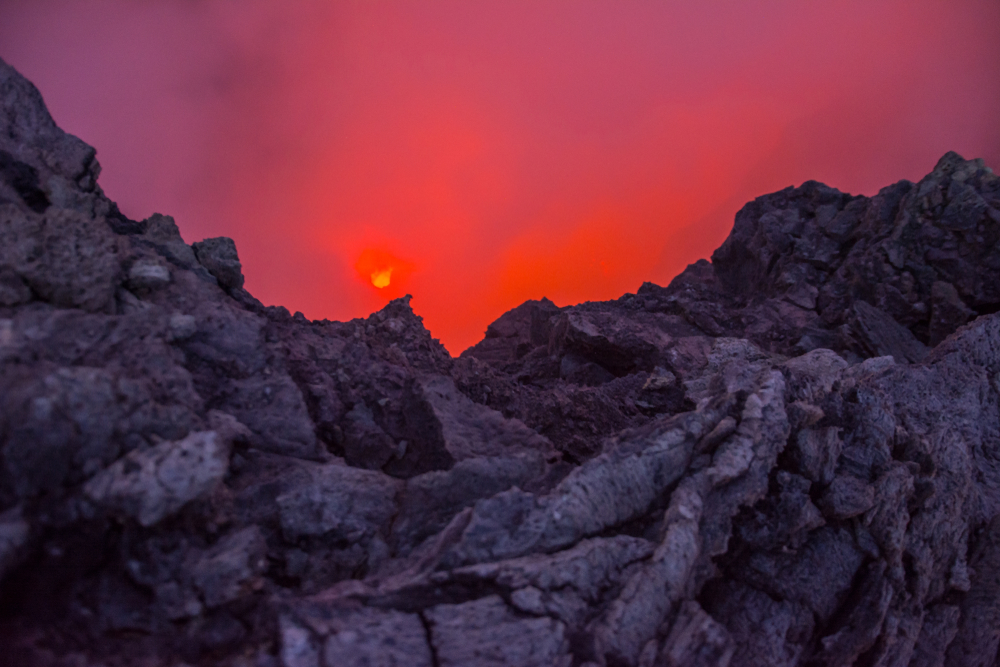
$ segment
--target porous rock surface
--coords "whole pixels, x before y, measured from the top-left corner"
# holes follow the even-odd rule
[[[525,303],[491,324],[483,341],[453,360],[401,299],[365,319],[322,323],[261,304],[244,290],[238,255],[229,238],[185,244],[169,216],[130,221],[100,191],[94,150],[56,128],[34,86],[0,61],[0,664],[67,667],[618,666],[994,666],[1000,639],[1000,235],[1000,181],[983,164],[948,153],[918,185],[903,181],[870,198],[853,197],[814,182],[759,198],[742,209],[725,244],[664,287],[648,284],[616,301],[559,308],[546,300]]]

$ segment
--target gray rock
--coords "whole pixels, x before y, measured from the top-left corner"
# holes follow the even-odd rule
[[[823,484],[829,484],[833,479],[837,463],[843,448],[843,444],[840,438],[840,429],[836,427],[826,427],[822,428],[804,428],[797,434],[793,453],[797,461],[796,471],[811,480]]]
[[[195,255],[200,263],[218,282],[221,287],[228,289],[242,288],[244,281],[241,265],[234,241],[230,238],[224,237],[217,237],[203,240],[192,245]]]
[[[372,610],[364,610],[348,620],[343,629],[329,636],[326,640],[323,653],[326,664],[348,667],[366,667],[370,665],[411,665],[415,667],[431,667],[433,662],[424,627],[418,615],[391,611],[379,613]]]
[[[305,665],[320,664],[317,659],[321,653],[325,665],[352,667],[411,665],[415,667],[429,667],[433,664],[432,655],[423,621],[419,615],[391,610],[381,610],[350,605],[343,607],[317,601],[294,606],[294,622],[289,615],[283,621],[286,650],[283,654],[287,665]],[[313,647],[323,646],[320,651]]]
[[[843,520],[862,514],[870,509],[875,503],[875,489],[869,484],[851,475],[840,475],[835,477],[830,485],[823,493],[819,502],[824,514],[834,519]]]
[[[170,281],[170,272],[168,267],[156,260],[139,260],[132,265],[128,272],[128,285],[130,289],[139,293],[150,291],[167,285]]]
[[[213,303],[208,294],[204,303],[199,299],[197,303],[183,303],[187,308],[183,311],[196,318],[197,331],[184,342],[183,348],[186,353],[204,362],[207,367],[201,373],[207,378],[241,379],[262,373],[267,363],[267,353],[263,345],[263,331],[266,323],[261,317],[233,306],[231,302]],[[203,284],[194,283],[200,288]]]
[[[915,363],[921,361],[926,354],[926,348],[909,330],[899,324],[889,315],[863,301],[859,301],[852,307],[849,324],[856,338],[869,356],[892,356],[900,363]]]
[[[882,633],[882,626],[894,594],[889,580],[884,577],[886,566],[885,562],[877,561],[867,567],[855,592],[858,598],[857,602],[846,618],[841,620],[837,629],[820,640],[821,649],[815,659],[821,664],[832,666],[848,664],[854,664],[858,657],[873,646]]]
[[[727,629],[708,614],[694,601],[687,601],[681,606],[679,614],[661,648],[655,664],[661,664],[667,667],[728,667],[733,659],[736,649]]]
[[[228,465],[229,445],[213,431],[192,433],[182,440],[162,443],[145,450],[134,450],[86,483],[83,488],[88,498],[100,505],[136,520],[143,526],[151,526],[180,510],[187,503],[206,494],[215,488],[225,474]]]
[[[931,287],[931,314],[928,335],[930,345],[936,345],[975,315],[975,311],[966,306],[955,287],[949,283],[936,280]]]
[[[511,602],[517,608],[527,613],[552,616],[568,624],[578,625],[587,619],[589,607],[604,599],[619,587],[639,563],[653,555],[656,545],[644,539],[621,535],[611,538],[592,538],[583,540],[573,547],[550,555],[539,554],[491,563],[482,563],[451,570],[450,578],[458,582],[493,583],[511,591]]]
[[[800,658],[804,657],[810,638],[814,631],[814,618],[805,606],[786,600],[777,600],[764,593],[739,582],[727,581],[709,588],[706,608],[713,619],[717,619],[727,630],[734,648],[729,665],[741,667],[789,667],[800,664]]]
[[[113,312],[115,308],[114,298],[121,270],[117,244],[110,228],[95,225],[91,216],[74,210],[50,207],[43,215],[22,212],[10,206],[0,206],[0,263],[10,268],[37,298],[61,307],[78,308],[91,312]]]
[[[393,521],[391,540],[396,550],[405,553],[421,541],[442,530],[458,512],[483,498],[487,498],[516,486],[523,486],[542,475],[545,470],[545,462],[541,452],[526,452],[519,457],[466,459],[457,463],[451,470],[429,472],[410,479],[406,483],[399,502],[399,513]]]
[[[994,661],[1000,638],[997,629],[1000,625],[1000,606],[997,595],[1000,590],[1000,579],[998,567],[1000,563],[1000,518],[994,518],[983,530],[975,546],[969,563],[975,573],[970,594],[963,600],[955,639],[948,644],[945,665],[967,665],[974,667],[989,665]]]
[[[280,655],[282,667],[320,667],[320,650],[317,642],[310,631],[305,627],[286,616],[282,616],[279,622],[280,642]]]
[[[539,301],[528,301],[503,315],[488,326],[483,340],[462,354],[495,364],[503,364],[515,361],[523,357],[535,348],[548,345],[552,327],[550,319],[560,311],[550,300],[544,298]]]
[[[250,526],[223,538],[210,549],[200,555],[191,567],[191,576],[195,586],[199,589],[207,607],[212,608],[235,600],[249,593],[263,585],[262,575],[267,566],[266,555],[267,547],[262,533],[257,526]]]
[[[8,151],[16,159],[29,164],[40,171],[39,180],[45,182],[50,174],[57,174],[73,182],[83,190],[91,190],[95,185],[100,168],[95,159],[96,151],[79,139],[60,130],[49,114],[38,90],[4,61],[0,61],[0,98],[3,102],[0,108],[0,150]]]
[[[808,542],[800,550],[784,552],[755,552],[744,562],[735,564],[733,570],[744,581],[761,589],[776,599],[786,600],[809,608],[824,624],[845,600],[851,589],[853,579],[864,561],[864,556],[856,546],[852,537],[846,530],[826,526],[815,531]]]
[[[394,457],[403,458],[406,453],[402,445],[398,445],[375,421],[372,411],[363,401],[358,401],[344,417],[343,438],[344,458],[349,464],[380,471]]]
[[[197,321],[193,316],[180,313],[176,313],[169,319],[169,325],[172,341],[182,341],[187,339],[194,335],[197,331]]]
[[[397,497],[402,483],[378,472],[362,470],[338,464],[313,464],[305,467],[309,480],[290,489],[285,493],[277,497],[282,531],[286,539],[293,541],[306,536],[332,535],[352,542],[377,533],[386,534],[391,520],[397,511]]]
[[[810,498],[811,484],[807,479],[786,471],[779,471],[775,477],[778,490],[754,506],[753,513],[740,527],[738,534],[748,544],[758,550],[799,549],[813,530],[826,524],[820,511]]]
[[[910,663],[913,667],[924,667],[941,666],[945,664],[947,650],[957,634],[959,620],[962,612],[954,605],[938,604],[928,609],[923,619],[919,638],[916,643]]]
[[[649,560],[636,569],[626,582],[620,594],[590,628],[595,638],[595,652],[600,661],[635,664],[647,643],[655,639],[657,631],[685,596],[687,584],[691,577],[702,547],[699,525],[704,506],[694,478],[688,478],[672,495],[671,504],[666,513],[666,531],[663,541]]]
[[[572,661],[564,624],[549,618],[518,617],[499,596],[489,596],[478,600],[460,604],[437,605],[424,612],[430,627],[430,635],[438,663],[443,667],[467,667],[513,665],[528,667],[569,667]]]
[[[156,213],[141,223],[145,228],[142,240],[147,241],[154,250],[172,264],[188,269],[198,271],[199,264],[193,249],[183,241],[178,227],[172,217]]]
[[[0,380],[4,390],[0,401],[5,407],[0,422],[5,424],[6,436],[0,447],[12,490],[19,496],[26,497],[53,490],[66,481],[79,482],[111,463],[129,443],[117,435],[123,432],[146,436],[182,435],[174,426],[184,426],[184,412],[157,405],[152,399],[150,383],[126,377],[110,369],[81,366],[57,368],[42,364],[34,374],[15,364]]]
[[[476,404],[459,391],[450,377],[433,376],[421,381],[420,386],[425,398],[439,421],[445,448],[455,462],[474,457],[499,456],[507,452],[520,450],[543,451],[549,449],[549,443],[532,430],[514,420],[506,419],[495,410]]]
[[[573,471],[548,494],[540,497],[517,489],[503,492],[487,500],[477,502],[460,542],[451,548],[445,562],[453,566],[517,557],[533,551],[550,551],[562,548],[645,513],[656,499],[683,475],[696,442],[722,419],[721,406],[713,405],[699,412],[686,414],[634,436],[611,452],[596,458]]]
[[[315,428],[300,390],[291,378],[283,374],[274,373],[269,376],[256,375],[251,377],[231,380],[220,387],[220,393],[226,397],[220,406],[246,425],[253,433],[252,442],[255,447],[267,451],[310,459],[321,458],[315,434]]]

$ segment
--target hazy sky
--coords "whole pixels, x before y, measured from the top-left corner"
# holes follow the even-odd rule
[[[0,56],[39,86],[57,122],[98,149],[104,191],[133,219],[159,212],[174,215],[187,242],[222,234],[236,239],[250,291],[267,304],[280,304],[314,318],[346,319],[367,315],[393,297],[411,292],[415,311],[454,354],[478,340],[489,322],[526,299],[547,296],[560,304],[619,297],[649,280],[665,285],[687,264],[711,253],[724,239],[741,204],[758,195],[815,178],[847,192],[869,194],[901,178],[919,179],[950,149],[1000,168],[1000,3],[995,0],[588,1],[202,0],[0,0]]]

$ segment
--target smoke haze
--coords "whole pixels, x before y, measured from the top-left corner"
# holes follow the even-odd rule
[[[39,86],[58,124],[99,149],[102,188],[132,218],[158,212],[174,215],[187,242],[222,234],[236,239],[249,291],[267,304],[280,304],[314,318],[346,319],[365,316],[396,296],[413,293],[413,308],[454,355],[478,340],[489,322],[526,299],[548,297],[560,305],[617,297],[648,280],[666,285],[685,265],[707,255],[725,239],[739,206],[756,196],[815,178],[847,192],[869,195],[900,178],[919,179],[949,149],[1000,168],[1000,3],[990,0],[867,0],[724,2],[385,1],[255,0],[0,0],[0,56]]]

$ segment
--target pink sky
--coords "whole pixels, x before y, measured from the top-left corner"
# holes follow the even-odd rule
[[[346,319],[365,316],[399,294],[413,293],[413,307],[453,354],[478,341],[488,322],[526,299],[546,296],[561,304],[617,297],[650,280],[664,285],[687,264],[711,253],[725,237],[741,204],[758,195],[814,178],[851,193],[871,194],[899,178],[920,179],[948,149],[1000,168],[1000,4],[990,0],[683,2],[660,1],[468,2],[361,0],[1,0],[0,56],[38,85],[59,125],[98,148],[102,188],[133,219],[159,212],[174,215],[187,242],[221,234],[236,239],[250,291],[267,304],[280,304],[314,318]],[[388,288],[372,286],[370,261],[396,262]]]

